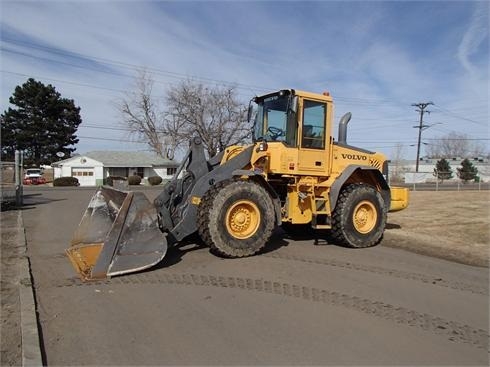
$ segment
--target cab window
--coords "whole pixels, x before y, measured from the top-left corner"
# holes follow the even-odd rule
[[[303,109],[302,148],[320,149],[325,149],[325,129],[326,103],[304,100]]]

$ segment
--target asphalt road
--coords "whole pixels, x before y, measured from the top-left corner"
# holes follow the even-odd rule
[[[221,259],[190,241],[181,248],[172,250],[161,264],[143,273],[112,278],[107,281],[83,284],[76,276],[64,252],[94,190],[53,188],[49,189],[29,189],[25,191],[24,221],[41,327],[44,357],[48,365],[338,365],[489,365],[488,269],[467,266],[382,246],[360,250],[353,250],[330,245],[320,237],[289,238],[279,230],[263,255],[244,259]],[[149,190],[146,194],[153,199],[159,191]]]

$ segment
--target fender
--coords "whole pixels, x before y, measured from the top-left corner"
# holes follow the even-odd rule
[[[389,187],[384,177],[381,172],[377,169],[373,167],[356,165],[349,165],[335,181],[332,185],[329,193],[329,197],[331,205],[331,212],[335,209],[337,203],[338,197],[342,188],[347,181],[352,175],[356,170],[361,170],[367,173],[371,173],[375,175],[377,182],[381,187],[381,194],[385,203],[386,210],[388,211],[390,207],[391,196]]]
[[[234,177],[239,176],[247,176],[253,178],[257,181],[259,181],[262,186],[266,189],[272,198],[275,211],[276,219],[276,225],[282,225],[281,208],[281,204],[280,199],[273,187],[268,183],[260,173],[255,172],[251,170],[243,170],[239,169],[232,172]]]

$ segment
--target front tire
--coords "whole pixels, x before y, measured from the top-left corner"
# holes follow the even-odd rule
[[[345,187],[340,194],[335,208],[332,215],[332,236],[336,243],[354,248],[363,248],[377,245],[381,240],[385,229],[387,217],[387,210],[383,199],[381,195],[376,189],[371,186],[363,184],[352,184]]]
[[[263,248],[271,236],[275,226],[275,213],[271,197],[263,187],[253,181],[235,180],[228,180],[220,183],[208,191],[201,201],[198,211],[199,224],[198,228],[200,236],[213,252],[226,257],[242,257],[254,255]]]

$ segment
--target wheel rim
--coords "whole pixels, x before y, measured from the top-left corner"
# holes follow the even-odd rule
[[[226,214],[226,226],[229,233],[236,238],[241,239],[245,239],[250,237],[257,232],[260,222],[260,212],[256,204],[247,200],[242,200],[233,204],[228,210]]]
[[[377,220],[377,212],[376,208],[372,202],[368,201],[363,201],[358,203],[354,210],[353,215],[353,224],[355,229],[360,233],[364,234],[368,233],[373,230],[376,224]]]

